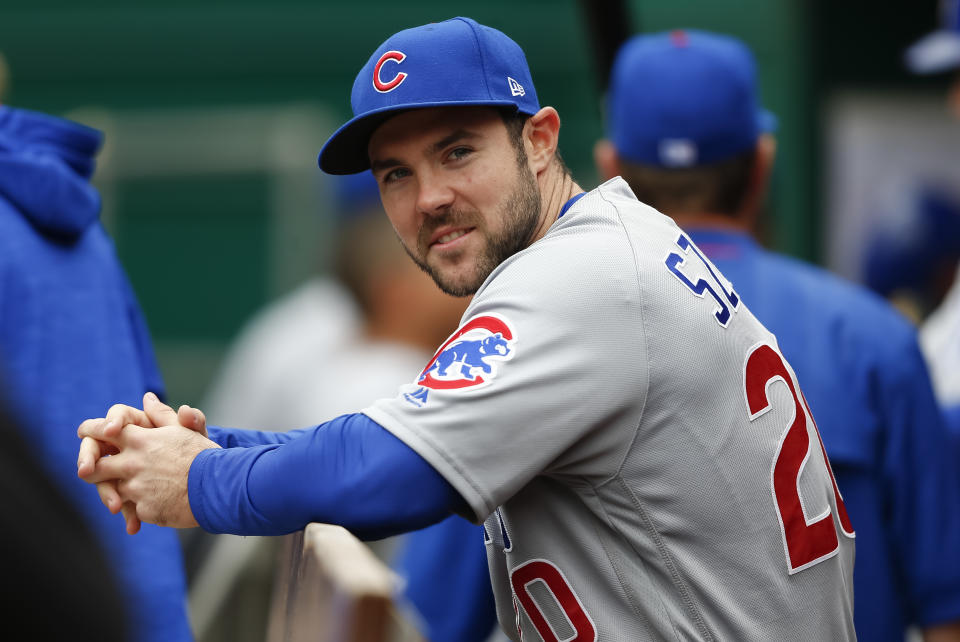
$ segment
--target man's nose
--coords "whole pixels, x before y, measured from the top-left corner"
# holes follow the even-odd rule
[[[443,215],[453,204],[455,196],[452,187],[446,182],[433,175],[420,176],[417,205],[418,209],[428,216],[434,216]]]

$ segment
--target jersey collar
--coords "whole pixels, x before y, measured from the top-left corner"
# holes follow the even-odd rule
[[[581,198],[586,195],[586,192],[582,192],[572,197],[563,205],[557,218],[562,218],[567,211]]]

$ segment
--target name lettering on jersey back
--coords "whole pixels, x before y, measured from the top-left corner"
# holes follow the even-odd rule
[[[685,234],[681,233],[675,243],[683,253],[670,252],[664,262],[670,272],[697,297],[702,298],[709,294],[717,304],[714,315],[718,323],[726,329],[732,317],[731,311],[735,313],[739,308],[739,297],[732,287],[713,266]],[[706,268],[708,279],[694,276],[688,276],[685,272],[694,272],[702,267]],[[697,260],[688,264],[686,260],[692,256]]]

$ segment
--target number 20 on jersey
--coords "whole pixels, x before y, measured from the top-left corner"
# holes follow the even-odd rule
[[[846,537],[854,538],[854,530],[841,497],[814,419],[794,377],[780,354],[770,345],[759,343],[748,351],[744,369],[744,389],[749,418],[751,423],[772,409],[768,391],[771,384],[781,380],[790,390],[795,413],[791,424],[784,427],[771,470],[771,491],[782,534],[788,573],[794,574],[831,557],[839,551],[839,541],[831,509],[808,519],[800,496],[799,478],[810,460],[813,449],[818,445],[833,489],[841,530]],[[740,303],[737,293],[726,285],[711,265],[686,235],[681,233],[675,243],[682,253],[670,252],[665,261],[666,268],[697,297],[704,298],[708,295],[717,304],[713,315],[721,327],[727,328]],[[683,272],[682,268],[690,256],[697,258],[709,275],[710,279],[698,278],[695,282]],[[816,435],[816,443],[811,439],[811,435]]]
[[[783,538],[788,571],[791,575],[834,556],[840,548],[832,511],[829,506],[822,514],[807,519],[799,491],[799,477],[810,460],[813,450],[818,447],[832,486],[841,530],[846,537],[854,538],[854,530],[841,497],[818,430],[808,405],[781,355],[769,345],[762,343],[749,349],[744,370],[744,386],[749,416],[751,423],[772,409],[768,391],[773,382],[782,381],[789,388],[794,406],[794,419],[782,434],[771,471],[771,488]],[[816,443],[812,443],[811,434],[816,436]]]

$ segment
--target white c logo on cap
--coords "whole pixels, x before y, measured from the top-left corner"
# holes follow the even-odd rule
[[[391,91],[400,85],[409,74],[400,71],[393,79],[385,82],[380,77],[382,66],[389,60],[401,63],[407,56],[401,52],[392,50],[384,53],[377,62],[373,71],[373,85],[376,90],[381,93],[386,93]]]

